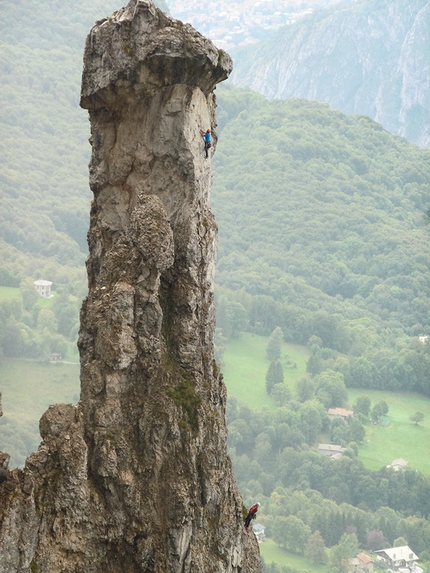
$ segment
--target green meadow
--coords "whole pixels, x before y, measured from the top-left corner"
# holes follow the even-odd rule
[[[408,466],[430,475],[430,399],[413,393],[400,393],[376,391],[361,389],[349,389],[348,394],[350,407],[358,395],[368,395],[373,405],[384,399],[389,407],[388,417],[390,425],[375,424],[369,423],[366,427],[366,438],[359,448],[359,458],[365,466],[371,469],[378,469],[382,466],[390,464],[394,459],[402,458],[408,461]],[[422,422],[417,425],[408,418],[418,411],[422,412],[425,416]]]
[[[230,342],[223,356],[222,370],[229,395],[247,403],[252,409],[259,410],[263,405],[275,410],[277,406],[274,400],[266,393],[265,378],[270,362],[266,355],[266,349],[268,338],[244,332],[239,338]],[[306,374],[306,362],[309,356],[308,348],[302,346],[284,343],[281,352],[281,362],[284,372],[284,382],[293,392],[297,380]],[[286,362],[296,363],[297,367],[294,368]]]
[[[23,465],[26,456],[37,447],[39,419],[51,404],[60,403],[76,403],[79,399],[79,364],[59,363],[46,363],[31,361],[5,359],[0,365],[0,390],[2,394],[3,416],[0,420],[0,450],[8,452],[11,456],[10,467]]]
[[[20,296],[20,292],[19,288],[0,286],[0,300],[11,299],[16,298]]]
[[[287,566],[301,572],[312,573],[327,573],[328,569],[326,566],[320,565],[314,565],[304,558],[304,557],[290,553],[281,548],[271,539],[266,539],[265,541],[259,544],[260,553],[267,565],[274,562],[280,565]]]
[[[430,475],[430,399],[413,393],[399,393],[362,389],[348,389],[348,408],[352,406],[358,395],[368,395],[373,405],[382,400],[386,401],[389,407],[389,426],[378,424],[374,425],[370,422],[365,426],[366,432],[365,440],[359,446],[359,458],[368,469],[376,469],[389,464],[395,459],[402,458],[408,461],[408,466]],[[273,410],[277,408],[275,401],[265,392],[265,376],[270,363],[265,353],[268,338],[247,333],[243,333],[240,338],[230,342],[223,356],[223,371],[228,394],[244,402],[252,409],[259,410],[263,405]],[[284,370],[285,382],[293,393],[298,379],[306,374],[306,364],[309,354],[307,347],[285,343],[282,348],[281,360]],[[418,410],[426,416],[418,426],[409,419]],[[290,361],[297,364],[297,368],[291,368],[287,363],[286,355]]]
[[[79,401],[79,364],[60,363],[49,363],[9,359],[5,359],[0,365],[0,387],[2,394],[3,412],[5,416],[15,417],[26,422],[36,420],[38,421],[40,417],[50,404],[75,402]]]
[[[20,297],[20,289],[12,287],[0,286],[0,300],[8,300]],[[52,292],[53,297],[49,298],[45,298],[39,297],[37,304],[42,308],[48,308],[51,306],[55,296],[55,292]]]

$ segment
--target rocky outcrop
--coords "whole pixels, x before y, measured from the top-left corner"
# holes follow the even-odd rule
[[[4,481],[7,477],[8,465],[10,460],[10,456],[4,452],[0,452],[0,483]],[[0,418],[3,414],[2,405],[2,395],[0,391]]]
[[[231,59],[187,25],[167,17],[148,0],[131,0],[127,7],[95,25],[88,38],[85,50],[81,105],[90,111],[92,154],[89,183],[94,194],[89,235],[88,277],[90,290],[82,308],[79,344],[81,359],[81,400],[77,407],[70,405],[51,406],[40,421],[41,447],[27,459],[24,471],[11,471],[0,488],[1,572],[96,573],[260,572],[261,566],[255,536],[244,532],[241,499],[236,486],[226,448],[225,387],[213,354],[214,311],[212,286],[215,256],[216,226],[209,205],[211,178],[210,158],[205,158],[200,130],[215,126],[214,86],[227,77],[231,69]]]
[[[421,146],[430,146],[430,70],[427,56],[430,50],[430,2],[426,0],[367,0],[362,2],[346,3],[342,6],[323,10],[290,26],[284,27],[272,38],[254,47],[239,50],[235,55],[235,69],[231,79],[238,85],[245,85],[271,98],[297,97],[324,101],[343,112],[369,115],[390,131],[401,135]]]

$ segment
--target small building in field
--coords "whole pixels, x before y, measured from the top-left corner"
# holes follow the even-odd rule
[[[374,560],[368,555],[364,553],[360,553],[354,558],[348,560],[347,567],[348,573],[373,573],[374,565]]]
[[[394,471],[398,471],[405,468],[408,465],[408,461],[405,460],[401,458],[393,460],[393,461],[388,467],[393,469]]]
[[[354,416],[354,412],[350,410],[348,410],[344,408],[336,407],[338,408],[332,408],[328,409],[328,415],[331,420],[337,416],[341,416],[345,421],[350,417]]]
[[[40,279],[33,282],[39,295],[40,296],[44,298],[51,298],[52,296],[51,291],[51,287],[53,283],[50,281]]]
[[[49,358],[50,360],[50,362],[57,362],[62,360],[62,355],[58,353],[51,353]]]
[[[319,444],[318,447],[318,452],[323,455],[328,457],[331,459],[337,459],[341,458],[346,448],[342,447],[341,445],[325,444]]]
[[[258,524],[253,525],[252,529],[259,543],[265,540],[265,526],[262,525],[262,524],[256,523]]]
[[[422,569],[417,565],[418,557],[408,546],[401,546],[374,551],[374,552],[378,560],[384,561],[388,566],[389,570],[402,573],[422,573]]]

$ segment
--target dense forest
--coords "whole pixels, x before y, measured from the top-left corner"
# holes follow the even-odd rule
[[[227,338],[244,328],[267,336],[279,325],[286,340],[306,345],[311,337],[316,337],[308,372],[314,375],[328,368],[341,372],[348,386],[414,390],[430,396],[430,359],[428,347],[418,338],[429,334],[430,282],[429,263],[430,151],[419,149],[405,140],[389,133],[367,117],[344,115],[325,104],[303,100],[269,101],[251,92],[223,86],[218,91],[221,142],[214,160],[215,172],[212,202],[219,228],[219,253],[216,276],[218,307],[218,326]]]

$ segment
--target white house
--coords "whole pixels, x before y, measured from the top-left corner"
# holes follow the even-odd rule
[[[408,462],[405,460],[401,458],[393,460],[393,461],[388,467],[393,469],[394,471],[398,471],[401,469],[402,469],[408,465]]]
[[[51,298],[51,287],[53,283],[50,281],[40,279],[33,282],[39,295],[40,296],[44,298]]]
[[[408,546],[401,546],[379,550],[374,551],[378,559],[386,562],[390,570],[393,571],[403,573],[422,573],[422,569],[417,565],[418,557]]]
[[[264,541],[265,537],[265,526],[261,525],[263,524],[256,523],[258,524],[253,525],[252,529],[258,541],[259,542],[260,542]]]

